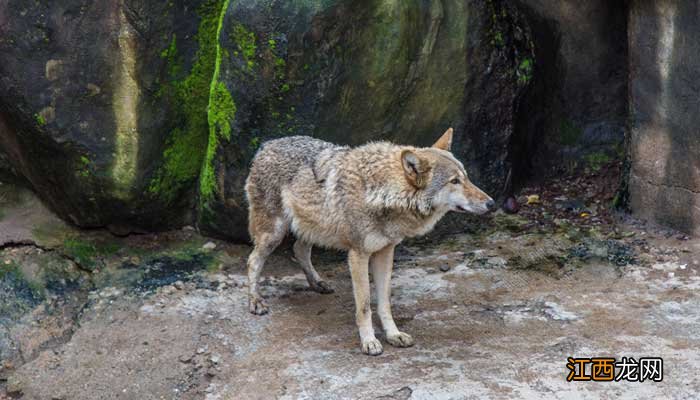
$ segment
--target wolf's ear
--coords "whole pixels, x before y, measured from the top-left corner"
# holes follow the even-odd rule
[[[445,132],[433,145],[432,148],[437,148],[442,150],[451,151],[451,148],[453,136],[453,128],[448,128]]]
[[[412,186],[420,189],[427,186],[430,170],[430,166],[428,161],[419,157],[417,154],[410,150],[404,150],[401,154],[401,159],[405,177]]]

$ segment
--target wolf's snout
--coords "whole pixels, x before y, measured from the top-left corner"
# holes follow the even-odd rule
[[[486,203],[485,205],[489,212],[493,212],[497,209],[495,201],[493,199],[489,199]]]

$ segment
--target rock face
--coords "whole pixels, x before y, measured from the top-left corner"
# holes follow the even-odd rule
[[[212,102],[209,109],[210,139],[200,184],[199,227],[211,234],[244,239],[247,210],[242,190],[249,164],[259,144],[268,139],[288,135],[311,135],[337,143],[355,145],[372,140],[390,140],[406,144],[429,145],[450,125],[456,129],[455,153],[464,161],[474,180],[496,196],[502,191],[510,171],[508,150],[520,97],[530,82],[535,61],[529,27],[521,12],[509,2],[493,1],[331,1],[273,2],[253,1],[231,2],[226,11],[219,36],[219,64],[212,79]]]
[[[29,3],[18,1],[1,2],[0,10],[0,147],[16,173],[22,176],[50,207],[65,219],[84,227],[108,226],[121,233],[136,229],[161,229],[176,225],[185,219],[184,211],[191,202],[207,143],[206,107],[208,102],[209,82],[214,66],[213,52],[220,4],[216,2],[187,1],[151,2],[127,0],[96,3],[81,0]],[[169,44],[176,42],[179,50],[178,61],[183,68],[169,67]]]
[[[357,145],[370,140],[390,140],[408,144],[429,145],[450,125],[456,129],[455,153],[464,161],[474,181],[496,196],[507,187],[513,161],[509,155],[520,99],[531,83],[536,62],[530,27],[522,11],[509,1],[398,1],[303,0],[299,1],[216,0],[155,2],[116,0],[96,4],[82,0],[64,0],[27,5],[19,1],[0,2],[0,160],[24,179],[57,214],[77,225],[87,227],[107,226],[117,233],[170,228],[195,220],[206,233],[245,240],[247,207],[242,190],[249,163],[261,142],[285,135],[311,135],[337,143]]]
[[[627,114],[627,5],[622,1],[593,0],[589,1],[561,0],[522,0],[529,10],[527,14],[531,22],[538,63],[532,86],[525,98],[512,151],[528,154],[515,160],[520,180],[532,175],[539,176],[554,173],[578,165],[594,164],[622,156]]]
[[[630,164],[629,185],[630,207],[636,215],[695,234],[700,234],[700,127],[700,56],[700,43],[688,38],[697,38],[700,34],[697,18],[700,8],[696,1],[632,1],[629,20],[630,82]]]

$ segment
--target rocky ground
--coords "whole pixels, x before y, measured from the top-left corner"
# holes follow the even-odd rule
[[[7,184],[0,186],[0,240],[0,399],[370,399],[481,399],[566,398],[679,399],[694,398],[700,390],[700,240],[611,214],[613,170],[602,169],[577,178],[567,178],[524,189],[519,197],[520,211],[512,215],[501,212],[483,219],[462,221],[451,215],[438,233],[405,243],[397,250],[393,288],[394,313],[399,327],[415,336],[416,346],[403,350],[386,345],[381,357],[362,355],[355,326],[350,278],[341,253],[316,250],[313,259],[320,273],[335,286],[335,294],[323,295],[310,291],[288,248],[275,252],[265,269],[262,289],[272,312],[259,318],[247,312],[245,262],[250,247],[206,239],[190,228],[158,235],[136,235],[120,238],[101,231],[77,231],[51,216],[32,195]],[[663,357],[663,382],[567,382],[567,357],[607,357]]]

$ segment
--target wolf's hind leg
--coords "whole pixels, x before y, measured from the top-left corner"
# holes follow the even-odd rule
[[[286,229],[282,228],[283,225],[279,219],[275,225],[276,229],[271,232],[260,233],[254,238],[255,242],[255,246],[248,259],[247,265],[248,267],[249,293],[249,311],[254,314],[259,315],[267,314],[268,309],[261,296],[258,289],[258,281],[265,262],[268,257],[282,241],[286,234]]]
[[[308,282],[312,290],[322,294],[329,294],[334,292],[333,288],[328,283],[324,281],[312,265],[310,256],[311,256],[312,245],[303,241],[299,238],[295,243],[293,247],[295,257],[301,266],[306,276]]]
[[[414,343],[413,338],[409,335],[398,330],[392,315],[390,299],[391,293],[391,287],[390,282],[393,265],[394,251],[395,245],[390,245],[372,255],[370,259],[370,265],[376,288],[377,296],[377,312],[379,316],[388,341],[392,345],[398,347],[411,347]]]

